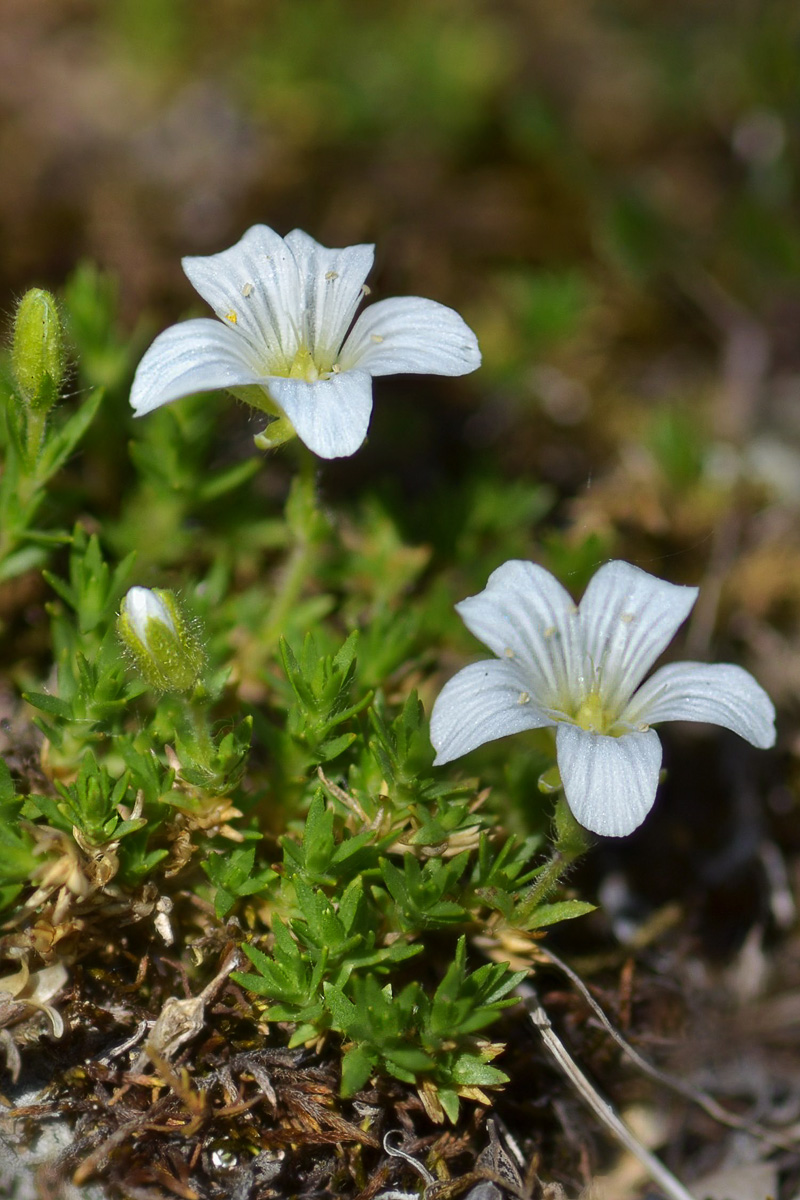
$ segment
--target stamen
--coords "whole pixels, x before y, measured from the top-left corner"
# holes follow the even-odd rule
[[[328,271],[325,275],[325,281],[331,281],[336,279],[339,277],[339,273],[335,271]]]
[[[518,704],[523,705],[530,703],[531,696],[526,692],[524,691],[520,693],[518,700]]]
[[[225,319],[229,321],[231,324],[236,325],[238,319],[237,314],[234,310],[230,310],[226,315]]]
[[[250,296],[254,289],[254,285],[250,282],[245,282],[241,288],[241,293],[244,298],[246,298]]]
[[[383,336],[373,333],[371,336],[371,341],[375,343],[382,343],[384,340]]]
[[[507,646],[504,651],[505,656],[511,659],[515,658],[515,653],[513,649]]]

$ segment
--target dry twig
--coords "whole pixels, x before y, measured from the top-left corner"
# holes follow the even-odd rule
[[[638,1159],[650,1176],[665,1192],[671,1200],[697,1200],[680,1182],[632,1133],[580,1069],[556,1034],[533,986],[529,983],[521,983],[515,991],[523,1002],[546,1048],[562,1072],[593,1112],[618,1141]]]

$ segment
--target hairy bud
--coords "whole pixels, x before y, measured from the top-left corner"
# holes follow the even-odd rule
[[[32,288],[24,295],[17,309],[12,350],[12,366],[18,390],[22,399],[30,408],[45,413],[57,402],[66,367],[62,325],[55,299],[50,293],[42,289]]]
[[[205,663],[205,655],[196,631],[186,617],[172,591],[149,589],[137,586],[130,589],[124,599],[118,621],[118,632],[134,666],[150,686],[161,692],[187,693],[193,691],[200,680]]]

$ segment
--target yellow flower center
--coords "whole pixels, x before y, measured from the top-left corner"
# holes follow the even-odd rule
[[[327,378],[333,368],[316,360],[309,349],[305,344],[300,344],[288,369],[280,370],[273,369],[272,373],[284,375],[307,382],[315,382],[322,378]]]
[[[591,692],[583,699],[574,716],[575,723],[581,728],[587,731],[604,734],[609,734],[616,719],[616,715],[606,709],[600,696],[597,692]]]

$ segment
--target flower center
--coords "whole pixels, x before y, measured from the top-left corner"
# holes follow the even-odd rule
[[[616,721],[616,714],[606,708],[600,695],[596,692],[590,692],[582,701],[574,715],[574,721],[581,728],[587,731],[604,734],[610,734]]]
[[[308,382],[315,382],[322,378],[327,378],[332,368],[315,360],[310,350],[304,343],[298,347],[294,358],[286,373],[289,378],[298,379]]]

